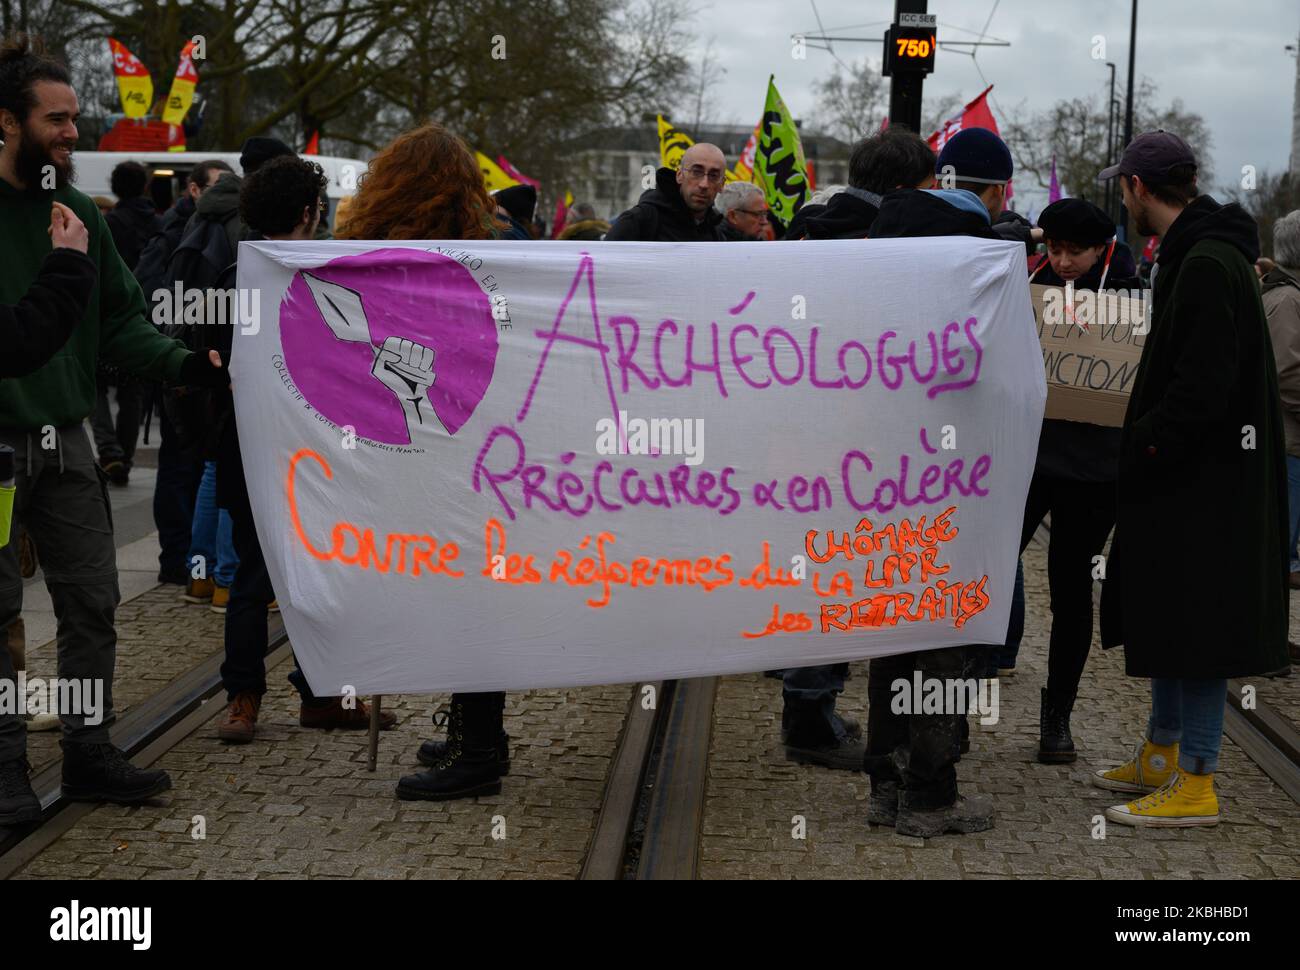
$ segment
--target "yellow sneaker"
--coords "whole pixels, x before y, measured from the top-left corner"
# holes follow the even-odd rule
[[[1105,813],[1107,819],[1123,825],[1153,827],[1185,827],[1218,825],[1219,820],[1218,803],[1213,784],[1213,774],[1196,775],[1176,770],[1168,782],[1155,792],[1121,806],[1109,807]]]
[[[1178,745],[1156,745],[1149,741],[1143,741],[1131,760],[1117,768],[1094,772],[1093,785],[1108,790],[1129,793],[1152,793],[1170,780],[1177,763]]]

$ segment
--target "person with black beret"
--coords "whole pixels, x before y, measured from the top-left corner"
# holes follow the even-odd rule
[[[1127,246],[1117,240],[1115,224],[1102,209],[1085,199],[1063,198],[1047,206],[1037,218],[1049,251],[1031,273],[1031,283],[1063,287],[1067,281],[1084,290],[1140,288],[1136,265]]]
[[[1057,419],[1044,419],[1037,460],[1027,499],[1021,539],[1022,554],[1045,516],[1050,513],[1052,526],[1048,555],[1048,574],[1053,618],[1050,632],[1047,686],[1041,688],[1038,761],[1051,764],[1075,762],[1077,754],[1070,731],[1070,717],[1092,639],[1093,625],[1092,593],[1094,558],[1100,555],[1115,521],[1115,483],[1118,472],[1120,429]],[[1031,283],[1057,286],[1072,285],[1076,291],[1141,289],[1130,252],[1115,239],[1115,225],[1101,208],[1083,199],[1066,198],[1046,206],[1038,218],[1049,251],[1030,274]],[[998,666],[1009,664],[1005,654]]]

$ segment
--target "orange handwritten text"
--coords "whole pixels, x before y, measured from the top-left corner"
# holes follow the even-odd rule
[[[782,613],[779,604],[774,604],[772,618],[761,632],[741,632],[744,638],[759,638],[779,633],[794,632],[804,632],[812,630],[812,620],[804,613]]]
[[[312,449],[302,448],[290,460],[286,483],[287,498],[292,522],[297,537],[309,554],[321,561],[334,561],[363,569],[373,569],[382,574],[391,572],[418,577],[425,572],[459,578],[465,576],[450,565],[459,557],[459,548],[455,542],[438,543],[431,535],[415,533],[388,533],[383,544],[383,555],[379,553],[373,529],[362,529],[350,522],[340,520],[333,526],[327,551],[313,543],[307,535],[300,518],[296,492],[298,463],[304,459],[311,459],[320,465],[326,480],[333,479],[332,470],[324,458]]]
[[[918,598],[914,593],[902,592],[877,594],[851,603],[825,603],[821,604],[820,627],[823,634],[833,629],[844,632],[857,628],[895,627],[899,622],[925,622],[932,623],[951,618],[954,627],[959,629],[971,618],[984,610],[990,602],[985,587],[988,578],[986,574],[978,580],[962,583],[948,583],[942,580],[924,590]]]

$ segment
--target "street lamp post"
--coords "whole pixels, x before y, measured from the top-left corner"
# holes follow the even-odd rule
[[[1133,140],[1134,113],[1135,56],[1138,7],[1138,0],[1132,0],[1130,41],[1124,139],[1121,151]],[[1127,242],[1128,230],[1128,211],[1121,203],[1119,233],[1122,241]]]

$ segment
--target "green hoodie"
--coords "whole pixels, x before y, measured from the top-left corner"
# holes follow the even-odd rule
[[[126,372],[152,379],[176,380],[189,351],[181,342],[164,337],[147,319],[145,295],[115,249],[109,229],[93,200],[71,186],[51,191],[23,192],[0,178],[0,303],[15,304],[26,294],[51,246],[48,231],[52,200],[70,207],[87,226],[89,237],[88,255],[98,264],[98,281],[85,315],[64,347],[43,367],[24,378],[0,380],[0,428],[29,431],[48,425],[60,428],[80,423],[91,411],[95,402],[97,361],[102,360]]]

